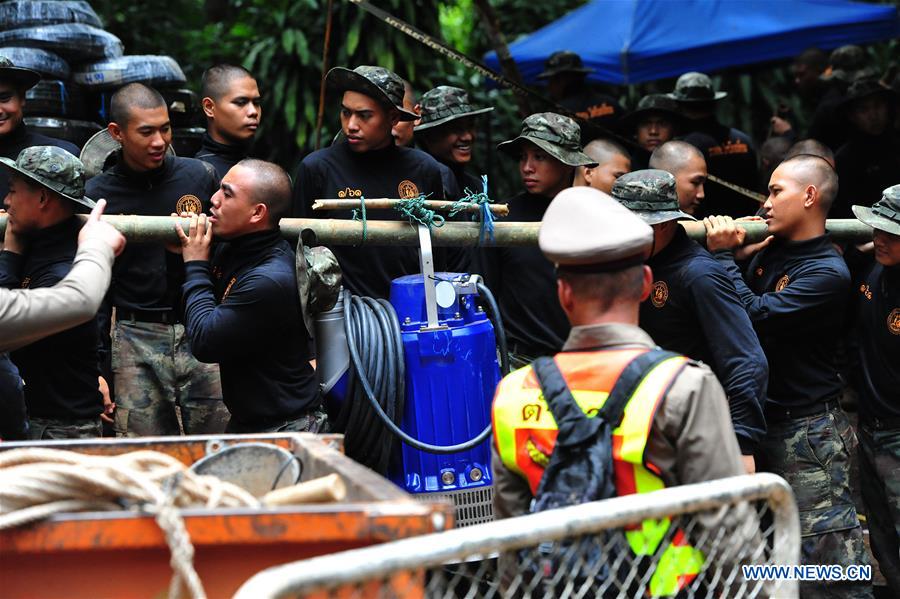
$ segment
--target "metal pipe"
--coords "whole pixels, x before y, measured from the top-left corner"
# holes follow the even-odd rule
[[[318,199],[313,201],[312,210],[317,211],[358,209],[363,200],[367,209],[392,209],[406,200],[387,198],[366,198],[365,200],[347,199]],[[448,212],[455,209],[460,212],[481,212],[481,204],[471,203],[461,204],[457,202],[441,200],[425,200],[423,204],[426,209],[444,212]],[[490,204],[489,208],[494,216],[506,217],[509,212],[508,204]]]
[[[363,224],[359,221],[332,219],[306,219],[286,218],[280,224],[283,235],[290,240],[296,241],[302,230],[309,230],[316,235],[317,243],[329,245],[418,246],[417,227],[405,221],[367,221],[366,234],[363,240]],[[179,243],[174,228],[179,220],[187,233],[188,220],[176,217],[156,216],[135,216],[113,215],[102,218],[120,230],[130,242],[154,242]],[[485,240],[481,245],[490,246],[527,247],[536,245],[540,222],[494,222],[494,240]],[[443,226],[431,228],[433,246],[475,247],[479,245],[480,224],[471,222],[447,222]],[[826,227],[836,242],[864,243],[872,240],[871,227],[854,219],[829,219]],[[764,222],[751,221],[739,223],[747,230],[746,243],[761,241],[768,233]],[[705,241],[705,231],[702,222],[681,222],[689,236],[701,242]],[[0,231],[5,230],[6,214],[0,214]]]

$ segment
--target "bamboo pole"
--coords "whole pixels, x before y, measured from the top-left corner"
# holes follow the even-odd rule
[[[367,221],[365,241],[362,222],[358,221],[331,219],[305,219],[290,218],[281,220],[280,227],[285,237],[295,242],[303,229],[314,233],[319,244],[334,245],[365,245],[418,246],[417,228],[405,221]],[[186,233],[190,221],[178,217],[113,215],[101,217],[122,232],[130,242],[179,242],[173,226],[179,221]],[[494,240],[485,240],[481,245],[490,246],[528,247],[536,245],[540,222],[494,222]],[[479,245],[480,224],[472,222],[446,222],[443,226],[432,228],[432,243],[436,246],[464,246],[473,247]],[[871,241],[871,227],[855,219],[832,219],[827,221],[827,228],[835,241],[861,243]],[[743,222],[738,224],[747,230],[747,244],[766,238],[767,230],[765,222]],[[681,222],[689,236],[701,242],[705,241],[705,231],[702,222]],[[0,231],[5,230],[6,214],[0,214]],[[79,215],[84,220],[87,215]]]
[[[481,211],[481,205],[474,203],[460,204],[452,201],[438,200],[425,200],[423,204],[425,208],[435,211],[448,212],[453,208],[461,212],[470,212],[475,213]],[[311,206],[314,211],[321,211],[355,209],[359,209],[361,201],[354,199],[316,199]],[[392,209],[405,200],[386,198],[364,198],[366,209]],[[489,204],[490,211],[496,216],[504,217],[509,214],[508,204]]]

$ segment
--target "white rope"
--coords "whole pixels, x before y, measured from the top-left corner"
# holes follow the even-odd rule
[[[171,553],[172,577],[169,596],[176,599],[180,597],[182,588],[186,586],[193,599],[205,599],[206,595],[201,581],[193,565],[194,549],[180,513],[181,508],[193,506],[210,508],[247,506],[258,507],[261,503],[244,489],[214,477],[197,475],[175,458],[158,452],[139,451],[113,456],[95,456],[44,448],[28,448],[0,452],[0,530],[21,526],[64,512],[102,511],[132,509],[152,513],[164,534]]]

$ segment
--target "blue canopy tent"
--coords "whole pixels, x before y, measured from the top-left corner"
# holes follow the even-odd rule
[[[511,45],[509,49],[525,81],[533,83],[547,57],[554,51],[566,49],[579,53],[586,65],[596,70],[588,76],[590,80],[618,84],[630,84],[676,76],[691,70],[709,72],[724,68],[793,57],[812,45],[826,50],[847,44],[858,44],[900,37],[900,19],[896,6],[837,0],[595,0]],[[494,52],[485,56],[488,67],[499,70],[499,62]]]

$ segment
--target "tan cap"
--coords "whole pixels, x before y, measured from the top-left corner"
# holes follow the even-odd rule
[[[591,187],[579,186],[562,190],[550,204],[544,215],[539,232],[539,246],[543,253],[562,270],[586,272],[606,272],[619,270],[642,263],[649,257],[653,242],[653,229],[631,211],[605,193]]]

